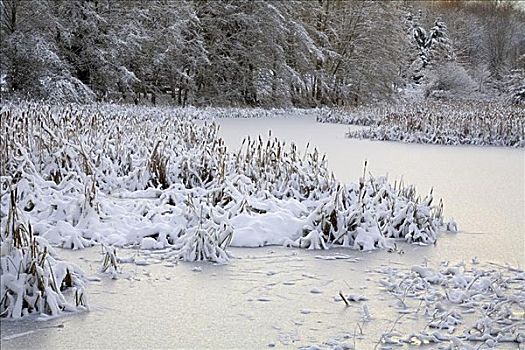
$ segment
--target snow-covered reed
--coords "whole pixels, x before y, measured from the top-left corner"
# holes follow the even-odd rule
[[[121,246],[136,246],[145,249],[169,249],[174,259],[211,261],[221,263],[228,260],[227,245],[258,246],[272,244],[282,244],[313,249],[340,246],[365,250],[388,247],[393,239],[429,244],[435,242],[439,230],[448,228],[442,216],[442,204],[433,203],[432,192],[422,199],[413,188],[369,175],[365,171],[357,184],[341,184],[328,170],[325,158],[314,148],[301,153],[296,146],[274,138],[246,138],[238,150],[229,152],[218,134],[219,126],[213,122],[194,122],[191,116],[164,108],[151,109],[105,105],[99,106],[52,106],[37,104],[3,105],[0,117],[7,126],[0,139],[0,151],[7,156],[0,169],[2,183],[1,216],[7,216],[7,184],[15,182],[19,192],[18,204],[33,224],[35,234],[63,247],[78,249],[97,243]]]
[[[334,300],[346,303],[346,307],[362,307],[362,322],[374,321],[383,322],[381,335],[374,341],[369,338],[366,344],[370,349],[386,349],[419,347],[426,349],[462,349],[466,350],[499,348],[508,349],[521,349],[525,343],[525,272],[521,268],[508,265],[501,265],[491,262],[483,264],[474,259],[471,263],[463,261],[455,263],[443,260],[440,264],[426,263],[409,267],[400,262],[389,266],[384,265],[371,271],[370,274],[382,291],[378,299],[387,303],[369,313],[367,305],[368,296],[357,294],[344,294],[341,290]],[[341,349],[356,349],[355,341],[363,336],[361,327],[358,322],[353,335],[346,332],[334,335],[319,346],[303,347],[302,349],[322,348]],[[389,308],[385,313],[383,308]],[[356,334],[359,328],[361,334]]]
[[[462,262],[454,265],[448,262],[444,262],[438,267],[416,265],[409,270],[388,267],[377,271],[385,276],[379,282],[386,291],[398,300],[395,307],[400,315],[408,315],[425,319],[427,326],[423,329],[404,334],[396,330],[394,325],[390,331],[385,331],[379,343],[392,345],[409,344],[419,345],[430,344],[434,347],[457,349],[491,348],[503,344],[512,344],[517,347],[525,342],[525,322],[524,318],[525,296],[525,272],[518,268],[493,264],[482,266],[475,262],[471,265]],[[451,347],[443,347],[446,343]]]
[[[2,217],[2,222],[0,236],[1,247],[0,258],[0,270],[1,274],[0,287],[0,317],[17,318],[31,314],[45,314],[51,316],[55,316],[63,312],[73,312],[86,307],[84,292],[84,284],[82,278],[82,271],[75,265],[56,260],[54,251],[46,239],[34,234],[32,227],[23,217],[23,213],[17,208],[17,193],[16,188],[11,188],[8,193],[9,203],[7,217]],[[71,288],[74,295],[74,301],[68,301],[62,291]]]
[[[360,250],[369,250],[377,248],[390,248],[389,242],[385,238],[403,239],[408,242],[434,243],[437,239],[436,235],[439,228],[445,228],[442,217],[442,202],[436,207],[432,206],[433,199],[431,191],[424,199],[416,198],[416,190],[412,187],[405,187],[401,184],[392,186],[385,177],[375,179],[372,175],[360,179],[359,185],[353,184],[347,187],[339,185],[336,191],[332,191],[331,195],[319,201],[314,210],[308,215],[304,229],[304,235],[297,241],[290,244],[294,246],[317,248],[325,248],[333,245],[352,248]]]
[[[365,105],[351,109],[331,108],[327,108],[319,109],[316,117],[316,121],[322,123],[332,123],[350,125],[375,126],[379,124],[381,119],[389,110],[392,106],[380,104],[382,105]]]
[[[486,145],[520,147],[525,147],[525,107],[518,105],[495,103],[470,103],[466,102],[458,103],[447,103],[428,102],[421,104],[367,106],[348,111],[331,111],[319,114],[318,121],[371,126],[370,128],[348,132],[348,137],[407,142],[455,145],[463,144],[474,145]]]

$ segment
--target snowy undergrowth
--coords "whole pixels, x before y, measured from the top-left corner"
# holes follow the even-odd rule
[[[35,234],[30,224],[24,219],[24,215],[16,206],[16,190],[12,189],[9,193],[9,206],[7,216],[3,216],[0,227],[1,250],[0,255],[0,317],[13,318],[19,318],[31,314],[56,316],[64,312],[74,312],[86,308],[84,289],[83,273],[76,265],[57,260],[55,252],[46,239]],[[72,301],[68,301],[63,291],[70,289],[69,294],[73,294]]]
[[[348,132],[347,136],[355,138],[366,138],[374,140],[399,141],[414,143],[424,143],[450,145],[466,144],[471,145],[486,145],[520,147],[525,147],[525,110],[524,106],[495,103],[458,103],[452,104],[446,103],[428,102],[423,104],[366,106],[347,111],[327,111],[318,115],[317,120],[321,122],[331,122],[347,124],[370,126],[370,128]]]
[[[300,153],[295,145],[272,138],[245,139],[242,146],[235,152],[228,151],[218,135],[218,125],[210,122],[198,123],[167,109],[152,109],[112,106],[49,106],[37,104],[3,105],[0,118],[5,121],[6,132],[1,135],[0,151],[8,156],[0,169],[2,191],[0,213],[2,219],[8,215],[8,187],[15,182],[18,192],[18,204],[32,224],[36,235],[62,247],[80,249],[97,243],[146,249],[166,249],[174,260],[201,260],[223,263],[228,260],[227,246],[258,246],[278,244],[314,249],[322,249],[337,246],[366,250],[389,247],[397,239],[423,244],[435,243],[439,229],[455,229],[455,223],[444,223],[441,203],[435,203],[431,193],[420,198],[414,187],[390,182],[385,178],[376,178],[364,172],[358,183],[345,185],[336,180],[327,168],[325,158],[314,148]]]

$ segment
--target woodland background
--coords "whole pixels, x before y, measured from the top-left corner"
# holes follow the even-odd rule
[[[1,27],[0,54],[0,87],[3,100],[17,98],[69,102],[115,101],[148,104],[285,107],[290,106],[304,107],[358,105],[381,101],[423,100],[441,98],[459,100],[523,99],[525,95],[525,5],[515,1],[398,1],[394,2],[323,0],[307,1],[244,1],[236,0],[214,1],[198,0],[180,1],[158,0],[143,1],[91,0],[0,0]]]

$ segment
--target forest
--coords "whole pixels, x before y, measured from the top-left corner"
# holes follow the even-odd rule
[[[351,106],[366,105],[380,101],[397,102],[434,99],[461,100],[507,100],[518,102],[525,100],[525,13],[523,3],[512,1],[345,1],[339,0],[291,1],[194,0],[182,1],[160,0],[143,1],[93,0],[1,0],[0,85],[3,100],[44,100],[54,102],[117,102],[187,106],[287,107]]]

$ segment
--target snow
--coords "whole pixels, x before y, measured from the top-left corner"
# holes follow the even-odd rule
[[[398,313],[398,317],[379,328],[382,333],[378,341],[373,342],[377,348],[393,348],[409,346],[430,346],[437,349],[473,349],[483,347],[520,348],[525,341],[524,333],[523,308],[525,300],[525,287],[522,270],[509,266],[497,266],[489,264],[468,264],[462,261],[454,264],[445,261],[439,264],[423,264],[393,267],[385,264],[373,271],[371,275],[382,291],[376,292]],[[320,344],[311,346],[325,348],[327,344],[339,344],[357,336],[360,325],[352,335],[337,335]],[[362,324],[376,321],[367,304],[361,303]],[[345,294],[346,300],[355,302],[369,299],[358,294]],[[343,305],[341,296],[333,299]],[[371,304],[378,303],[372,297]],[[376,310],[382,309],[376,305]],[[387,313],[383,310],[382,315]]]
[[[140,248],[143,249],[155,249],[157,245],[157,240],[151,237],[146,237],[144,238],[143,238],[140,244]]]
[[[300,219],[284,208],[282,211],[262,214],[241,214],[235,217],[230,221],[233,227],[233,237],[230,245],[240,247],[260,247],[268,245],[282,245],[288,240],[294,240],[300,237],[302,229],[306,222],[305,219]]]
[[[475,267],[469,268],[463,262],[454,266],[444,263],[439,268],[416,265],[411,267],[410,271],[402,271],[395,269],[391,269],[380,271],[389,276],[380,281],[384,288],[389,293],[405,300],[400,307],[400,312],[406,309],[405,302],[420,300],[423,305],[424,314],[429,321],[428,326],[432,329],[446,332],[435,332],[431,335],[425,332],[410,334],[405,342],[415,338],[422,342],[429,341],[436,343],[451,341],[455,346],[467,346],[466,341],[482,341],[491,346],[502,343],[511,342],[522,343],[520,336],[524,323],[520,320],[522,312],[514,308],[512,304],[524,305],[525,299],[525,284],[519,272],[515,272],[508,268]],[[457,331],[462,328],[462,335]]]

